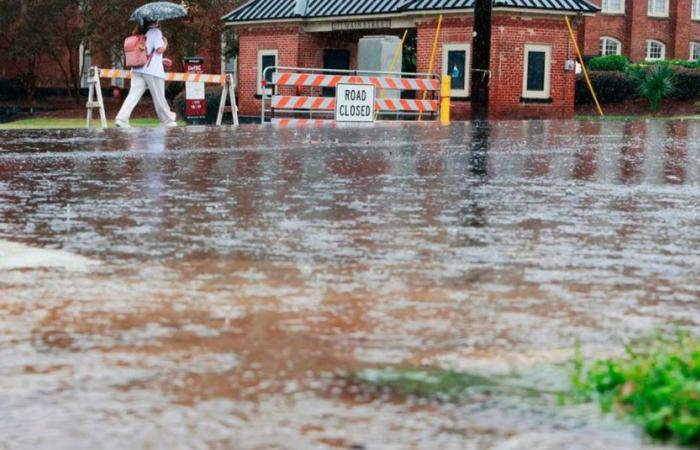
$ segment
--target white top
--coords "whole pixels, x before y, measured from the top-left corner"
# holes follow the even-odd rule
[[[163,55],[154,51],[157,49],[165,46],[165,44],[161,30],[158,28],[150,28],[146,34],[146,47],[148,55],[152,55],[150,60],[150,64],[139,68],[134,68],[133,72],[145,74],[165,79],[165,73],[163,65]]]

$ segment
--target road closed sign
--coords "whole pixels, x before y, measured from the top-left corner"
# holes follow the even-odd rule
[[[375,118],[375,87],[371,84],[338,84],[336,87],[336,101],[335,118],[337,122],[373,122]]]

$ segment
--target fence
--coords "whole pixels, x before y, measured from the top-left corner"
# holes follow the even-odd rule
[[[423,73],[385,72],[368,72],[271,66],[263,71],[263,80],[272,80],[268,83],[263,81],[262,94],[261,123],[265,122],[268,116],[273,123],[285,125],[296,123],[320,125],[322,120],[333,120],[336,107],[335,92],[329,92],[340,84],[360,84],[373,85],[378,93],[375,97],[375,118],[393,118],[397,119],[416,118],[438,119],[440,115],[440,103],[444,100],[449,102],[449,88],[445,93],[441,86],[441,80],[438,75]],[[401,98],[403,92],[413,92],[415,98]],[[297,119],[298,114],[306,115],[307,119]],[[423,93],[422,99],[418,99],[419,93]]]
[[[179,82],[199,82],[207,84],[218,84],[222,86],[222,91],[216,125],[222,125],[224,112],[230,109],[233,117],[232,121],[234,126],[239,126],[238,115],[238,109],[235,101],[233,76],[230,74],[203,74],[181,73],[166,73],[166,81]],[[86,104],[87,112],[86,127],[90,129],[93,113],[93,109],[99,109],[101,128],[107,128],[107,122],[102,93],[100,78],[121,79],[131,79],[131,71],[127,70],[111,69],[101,69],[97,67],[91,67],[89,75],[89,85],[88,100]],[[230,99],[230,107],[227,106],[228,99]]]

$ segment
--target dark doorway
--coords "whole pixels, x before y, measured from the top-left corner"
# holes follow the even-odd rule
[[[323,69],[342,70],[350,70],[350,53],[348,50],[334,49],[325,49],[323,55]],[[331,97],[335,96],[335,88],[323,88],[322,92],[322,96],[327,97]]]

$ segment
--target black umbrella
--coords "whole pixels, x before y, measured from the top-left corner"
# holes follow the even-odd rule
[[[145,21],[160,21],[170,19],[182,18],[187,16],[187,9],[181,5],[169,2],[161,1],[146,4],[136,9],[131,15],[129,20],[141,23],[141,24]]]

